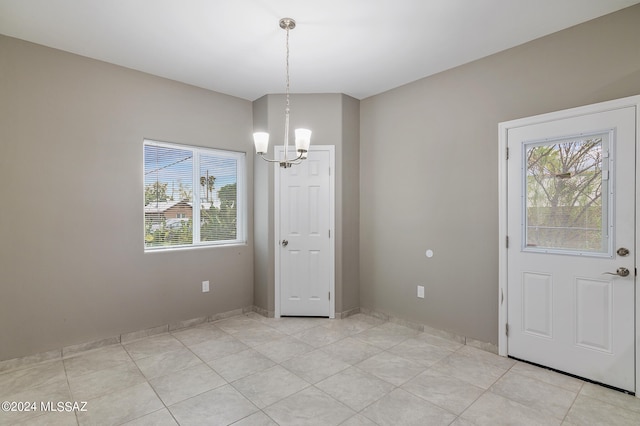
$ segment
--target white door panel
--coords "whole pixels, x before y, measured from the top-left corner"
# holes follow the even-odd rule
[[[279,243],[279,297],[280,315],[303,316],[333,316],[333,301],[331,295],[333,288],[333,240],[331,236],[333,208],[330,170],[332,158],[330,150],[312,147],[306,161],[287,169],[278,168],[280,197],[279,201],[280,211],[278,233]]]
[[[508,129],[507,144],[510,151],[507,169],[507,231],[509,238],[507,257],[509,355],[630,391],[635,391],[635,252],[635,145],[636,111],[634,107],[618,109],[560,119]],[[631,272],[626,277],[604,273],[617,271],[622,266]],[[615,251],[623,246],[632,252],[626,256],[620,256]]]

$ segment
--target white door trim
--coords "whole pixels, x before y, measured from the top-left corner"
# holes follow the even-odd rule
[[[331,262],[329,272],[331,297],[329,318],[335,318],[335,145],[310,145],[310,151],[328,151],[330,156],[329,194],[330,202],[330,213],[329,222],[331,235],[329,249]],[[280,167],[278,163],[274,163],[274,245],[275,261],[274,270],[274,318],[280,318],[281,314],[280,298],[281,294],[280,283],[280,226]],[[275,158],[281,158],[284,151],[284,145],[274,146]]]
[[[629,97],[530,117],[499,123],[499,163],[498,171],[499,193],[499,279],[498,304],[499,308],[498,341],[499,355],[508,356],[508,341],[506,333],[508,307],[507,302],[507,226],[507,145],[508,131],[514,128],[542,123],[555,120],[629,107],[636,107],[636,170],[634,178],[636,182],[635,192],[636,202],[636,210],[635,225],[636,229],[635,252],[635,264],[638,265],[640,258],[639,252],[640,246],[640,185],[638,185],[638,166],[640,162],[640,95]],[[640,315],[640,291],[636,291],[635,302],[636,321],[635,328],[636,337],[635,341],[636,389],[636,396],[640,397],[638,386],[640,382]]]

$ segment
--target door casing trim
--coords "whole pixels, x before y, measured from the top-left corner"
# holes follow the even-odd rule
[[[635,151],[636,155],[635,170],[635,207],[636,212],[635,221],[635,241],[634,262],[637,267],[639,261],[640,237],[639,227],[640,223],[640,185],[638,185],[638,166],[640,162],[640,95],[628,97],[554,112],[508,121],[499,123],[498,177],[499,191],[499,272],[498,305],[499,310],[498,321],[498,351],[500,356],[508,356],[508,341],[506,331],[508,321],[507,274],[508,251],[507,246],[507,151],[508,133],[510,129],[589,114],[631,107],[635,107],[636,117],[636,132]],[[637,289],[638,278],[636,276],[635,309],[635,389],[636,397],[640,397],[638,386],[640,382],[640,315],[640,293]]]
[[[330,286],[329,284],[331,294],[329,318],[335,318],[335,244],[336,239],[335,226],[335,145],[310,145],[310,151],[328,151],[330,156],[329,161],[330,166],[329,185],[330,213],[329,217],[330,237],[329,252],[331,261],[329,266]],[[281,294],[280,283],[280,208],[280,167],[278,163],[274,163],[274,229],[274,317],[281,318],[280,296]],[[275,158],[280,158],[285,149],[283,145],[274,146]]]

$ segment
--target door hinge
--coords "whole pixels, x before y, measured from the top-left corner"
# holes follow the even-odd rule
[[[506,236],[506,248],[509,248],[509,238],[510,237]]]
[[[331,167],[328,168],[329,176],[331,176]]]
[[[331,294],[332,293],[328,292],[328,299],[330,302],[331,298]]]
[[[506,158],[508,161],[509,157],[509,149],[510,148],[506,147]]]
[[[505,325],[505,333],[508,337],[509,333],[509,326],[507,322]]]
[[[329,228],[328,233],[328,237],[331,238],[331,231]]]

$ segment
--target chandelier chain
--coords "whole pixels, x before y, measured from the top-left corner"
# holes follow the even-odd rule
[[[288,157],[290,117],[290,65],[289,61],[290,55],[290,47],[289,45],[290,31],[295,28],[296,24],[295,20],[288,18],[282,18],[279,22],[280,28],[286,29],[286,58],[285,62],[286,74],[286,81],[285,98],[286,102],[285,109],[284,146],[283,159],[279,160],[275,159],[270,159],[265,156],[268,150],[268,142],[269,134],[266,132],[254,132],[254,141],[256,149],[256,153],[262,157],[266,162],[279,163],[281,167],[287,168],[300,163],[307,158],[307,153],[309,149],[310,143],[311,130],[302,128],[296,129],[295,133],[296,135],[295,143],[296,155],[290,160]]]
[[[285,28],[286,32],[286,89],[285,93],[286,99],[285,118],[284,141],[284,161],[287,162],[288,160],[289,132],[289,126],[290,118],[289,120],[290,110],[290,88],[289,65],[289,39],[290,25],[287,23]]]

